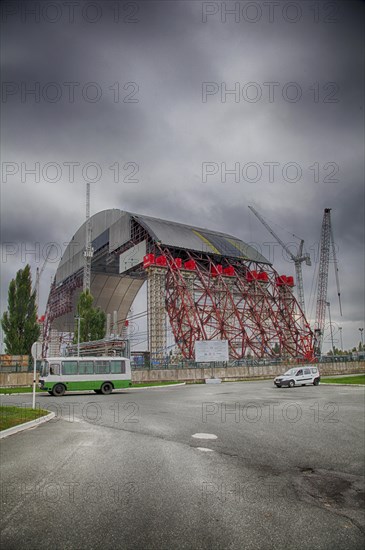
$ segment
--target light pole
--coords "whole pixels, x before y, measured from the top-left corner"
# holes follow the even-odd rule
[[[80,323],[81,319],[83,319],[80,315],[76,315],[78,316],[75,316],[75,321],[76,319],[78,323],[78,327],[77,344],[77,355],[79,358],[80,354]]]
[[[326,304],[328,308],[329,314],[330,332],[331,337],[332,353],[333,358],[334,356],[334,350],[333,335],[331,319],[330,306],[330,302],[326,302]]]
[[[342,327],[339,327],[340,335],[340,339],[341,351],[343,355],[343,348],[342,333]]]
[[[364,328],[360,328],[358,329],[360,333],[361,347],[363,351],[363,334]]]

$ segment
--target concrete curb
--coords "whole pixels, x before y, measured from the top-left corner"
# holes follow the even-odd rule
[[[170,384],[151,386],[135,387],[123,388],[123,390],[127,389],[128,390],[144,390],[157,388],[176,387],[186,385],[186,382],[182,382],[184,383]]]
[[[32,392],[11,392],[7,393],[0,393],[0,399],[3,394],[3,396],[16,395],[28,395],[32,396]],[[36,396],[39,395],[48,395],[48,392],[36,392]]]
[[[35,427],[48,421],[55,417],[55,412],[50,412],[49,414],[44,416],[22,424],[13,427],[0,432],[0,439],[2,439],[9,436],[26,430]]]

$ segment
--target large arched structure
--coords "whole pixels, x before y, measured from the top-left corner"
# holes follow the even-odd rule
[[[278,345],[283,355],[309,357],[312,352],[312,332],[292,292],[294,283],[291,277],[279,277],[270,262],[249,245],[231,235],[147,216],[112,209],[99,212],[90,218],[94,253],[91,266],[91,289],[96,305],[111,314],[116,311],[120,322],[126,319],[132,303],[143,283],[147,279],[149,347],[157,359],[164,358],[166,342],[166,323],[170,324],[178,347],[183,357],[194,358],[194,341],[204,339],[228,339],[231,358],[240,359],[250,352],[258,357],[274,355]],[[72,238],[59,264],[47,304],[45,337],[46,342],[51,328],[63,331],[73,331],[77,298],[82,289],[86,227],[85,222]]]

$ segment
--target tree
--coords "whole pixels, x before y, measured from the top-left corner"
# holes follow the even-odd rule
[[[80,342],[92,341],[101,339],[105,337],[106,327],[106,314],[99,308],[93,308],[93,297],[88,290],[81,293],[78,301],[77,310],[78,316],[80,316]],[[78,339],[78,323],[76,323],[74,338],[74,343],[77,343]]]
[[[8,291],[8,309],[3,315],[1,321],[2,328],[4,332],[4,341],[7,353],[14,355],[30,355],[32,344],[39,338],[40,332],[40,328],[37,322],[36,295],[35,291],[32,292],[32,287],[30,266],[26,265],[24,269],[18,270],[15,279],[11,280]]]
[[[273,352],[276,356],[280,356],[280,347],[277,341],[274,346],[272,352],[273,350]]]

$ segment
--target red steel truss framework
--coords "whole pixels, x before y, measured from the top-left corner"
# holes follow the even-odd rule
[[[61,287],[57,288],[55,280],[52,283],[48,300],[44,319],[43,330],[42,355],[44,358],[47,354],[50,339],[50,334],[52,321],[57,318],[72,311],[73,303],[73,294],[76,289],[83,286],[83,276],[82,272],[79,272],[70,277]]]
[[[165,298],[166,310],[176,343],[185,359],[194,359],[195,340],[227,339],[231,359],[242,359],[249,353],[257,357],[275,357],[278,345],[281,356],[311,359],[313,354],[312,332],[298,303],[293,295],[292,288],[270,265],[242,260],[230,260],[231,275],[222,274],[209,255],[185,251],[189,260],[193,261],[194,269],[179,268],[169,249],[158,247],[161,254],[167,258],[165,269]],[[249,276],[252,269],[257,273],[267,274],[260,280]],[[162,265],[155,267],[153,265],[147,268],[149,278],[155,269],[162,270]]]
[[[176,344],[185,359],[195,359],[195,340],[228,339],[230,359],[242,359],[250,354],[258,358],[275,356],[299,358],[310,361],[313,357],[313,335],[305,316],[294,296],[292,286],[268,264],[241,259],[218,256],[184,250],[173,250],[149,241],[149,248],[166,259],[166,265],[150,265],[145,269],[148,283],[158,280],[156,297],[151,291],[148,306],[150,351],[160,360],[165,354],[164,350],[166,325],[163,314],[168,318]],[[43,335],[43,356],[46,356],[50,335],[50,328],[53,320],[72,311],[72,297],[76,289],[83,286],[82,272],[77,272],[60,286],[52,285],[45,315]],[[217,263],[231,269],[229,276],[217,269]],[[252,271],[266,276],[262,278],[249,277]],[[194,269],[186,269],[185,264],[190,261],[194,263]],[[155,301],[159,306],[156,312]]]

